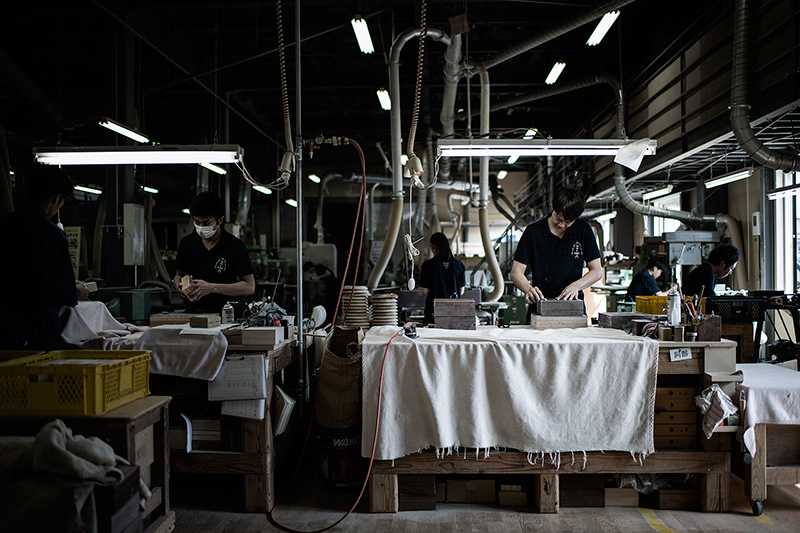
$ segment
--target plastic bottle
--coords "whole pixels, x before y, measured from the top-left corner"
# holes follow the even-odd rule
[[[672,288],[668,294],[668,319],[670,325],[681,325],[681,314],[680,301],[679,294]]]
[[[222,308],[221,319],[221,324],[232,324],[234,321],[234,309],[231,302],[227,302]]]

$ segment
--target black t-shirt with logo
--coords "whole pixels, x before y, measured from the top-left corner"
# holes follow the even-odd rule
[[[453,256],[446,258],[441,255],[437,255],[421,264],[419,286],[429,290],[426,296],[425,314],[423,323],[426,325],[435,322],[434,315],[434,299],[439,298],[460,297],[460,288],[465,286],[465,265]]]
[[[548,216],[528,226],[523,233],[516,250],[514,261],[530,266],[531,276],[531,284],[541,290],[545,298],[556,298],[569,285],[582,277],[584,265],[600,257],[598,246],[590,225],[586,221],[578,219],[569,227],[562,238],[555,236],[548,226]],[[583,298],[582,292],[578,292],[579,298]]]
[[[179,245],[176,260],[176,269],[182,271],[196,279],[202,280],[210,283],[235,283],[244,277],[253,273],[251,262],[245,245],[242,241],[222,229],[221,238],[211,250],[206,249],[197,233],[193,232],[182,239]],[[215,293],[207,295],[189,305],[189,309],[201,311],[219,312],[224,305],[232,297]]]

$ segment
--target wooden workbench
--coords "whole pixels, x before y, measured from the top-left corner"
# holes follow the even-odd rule
[[[252,346],[230,345],[227,351],[236,353],[249,352],[265,353],[269,359],[267,388],[268,392],[267,404],[264,420],[242,419],[242,452],[214,451],[172,452],[172,470],[177,473],[210,473],[240,475],[242,479],[245,512],[260,512],[269,511],[274,504],[274,471],[275,453],[269,404],[274,386],[274,375],[296,359],[295,340],[286,340],[276,347],[268,346]]]
[[[413,454],[393,460],[374,461],[370,477],[370,512],[397,512],[399,507],[398,476],[406,474],[534,474],[535,502],[540,512],[547,513],[559,512],[559,474],[681,473],[700,475],[701,506],[704,511],[729,511],[731,507],[730,483],[731,479],[731,433],[718,433],[707,441],[699,430],[700,450],[674,449],[657,451],[643,460],[641,464],[625,452],[588,452],[584,468],[582,453],[576,452],[574,465],[568,453],[562,453],[560,467],[545,463],[529,464],[527,452],[492,452],[488,458],[476,458],[474,451],[457,457],[453,455],[440,458],[432,451]],[[722,381],[735,370],[736,342],[724,340],[717,342],[660,342],[658,376],[685,376],[699,387],[715,381]],[[670,349],[690,347],[692,359],[670,362]]]

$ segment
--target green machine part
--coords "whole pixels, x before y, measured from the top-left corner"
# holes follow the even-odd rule
[[[508,307],[500,310],[500,315],[505,325],[516,324],[524,324],[527,310],[527,304],[524,296],[516,296],[511,295],[507,296],[503,296],[502,301],[506,303]]]

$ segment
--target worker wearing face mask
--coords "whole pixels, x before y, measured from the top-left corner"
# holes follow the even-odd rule
[[[179,244],[176,260],[176,273],[172,281],[175,289],[190,301],[186,311],[193,312],[220,312],[225,303],[234,297],[253,294],[255,290],[255,281],[251,263],[245,244],[240,240],[224,230],[224,204],[216,194],[209,192],[199,193],[192,201],[189,210],[196,230],[183,238]],[[192,284],[185,292],[181,288],[181,279],[187,275],[192,276]]]

